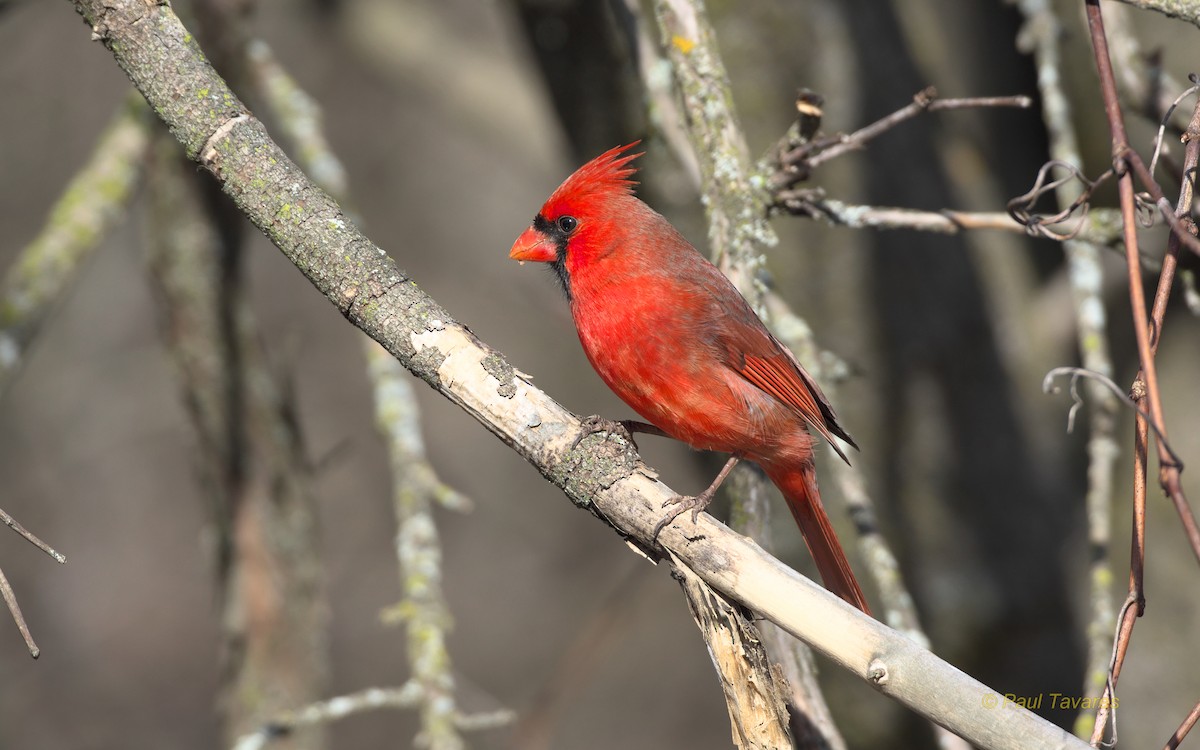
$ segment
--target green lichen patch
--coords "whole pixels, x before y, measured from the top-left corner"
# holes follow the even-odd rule
[[[483,369],[499,381],[497,393],[504,398],[512,398],[516,395],[515,372],[511,365],[497,353],[492,353],[483,359],[482,363]]]
[[[441,384],[439,370],[446,358],[446,354],[436,347],[426,347],[415,353],[407,364],[411,371],[435,387],[440,388]]]
[[[641,464],[638,454],[628,443],[619,439],[609,439],[604,433],[598,433],[582,439],[575,450],[570,451],[563,460],[551,468],[547,475],[550,480],[562,488],[574,503],[582,508],[590,505],[594,496],[637,471]]]

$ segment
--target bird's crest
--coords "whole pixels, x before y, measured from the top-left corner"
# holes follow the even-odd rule
[[[640,144],[640,139],[627,145],[614,148],[598,156],[579,168],[557,188],[546,203],[547,207],[567,202],[572,202],[587,196],[610,195],[630,195],[637,182],[630,178],[636,173],[637,169],[628,165],[643,153],[622,154]]]

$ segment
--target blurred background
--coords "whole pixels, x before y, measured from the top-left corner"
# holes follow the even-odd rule
[[[936,653],[1003,693],[1079,695],[1083,689],[1090,561],[1084,510],[1087,420],[1066,433],[1067,397],[1041,393],[1046,371],[1079,362],[1077,331],[1061,244],[993,231],[952,236],[838,229],[805,218],[779,217],[769,263],[778,290],[852,372],[837,388],[836,407],[863,450],[857,457]],[[0,748],[212,747],[226,744],[217,703],[223,679],[221,556],[197,437],[147,269],[155,190],[143,183],[127,216],[86,261],[0,400],[0,506],[69,557],[62,568],[11,533],[0,534],[0,558],[43,654],[33,662],[5,614],[0,622]],[[363,228],[437,301],[575,413],[630,417],[583,359],[564,301],[548,273],[508,261],[507,250],[551,190],[582,161],[612,146],[648,135],[642,194],[703,249],[706,231],[694,187],[645,119],[625,4],[558,0],[315,0],[230,4],[242,34],[262,39],[319,106]],[[476,502],[471,514],[436,511],[444,547],[444,588],[454,625],[448,644],[463,708],[516,710],[518,726],[470,734],[471,747],[729,747],[728,717],[706,652],[674,583],[562,495],[467,415],[417,383],[427,453],[441,479]],[[327,697],[408,678],[403,633],[379,616],[400,597],[387,457],[376,430],[360,335],[252,228],[245,232],[245,289],[269,367],[287,386],[311,483],[328,624]],[[790,126],[798,86],[824,95],[826,132],[853,130],[902,106],[927,84],[951,97],[1038,94],[1034,64],[1016,48],[1023,15],[1009,3],[938,0],[709,3],[752,155],[764,154]],[[11,266],[123,102],[129,83],[68,2],[0,3],[0,266]],[[851,203],[996,212],[1029,188],[1048,148],[1038,107],[925,114],[818,171],[809,184]],[[1146,616],[1138,624],[1120,685],[1120,740],[1132,747],[1164,742],[1200,694],[1192,634],[1200,623],[1196,562],[1158,487],[1151,487]],[[834,715],[852,747],[932,746],[925,724],[826,663],[818,663]],[[1176,299],[1158,357],[1173,446],[1185,462],[1200,453],[1197,319]],[[1080,5],[1058,3],[1064,75],[1089,176],[1106,169],[1110,149]],[[1129,384],[1137,366],[1121,255],[1105,251],[1102,288],[1116,383]],[[411,712],[382,710],[332,725],[331,748],[408,747],[418,726]],[[1132,419],[1119,414],[1112,548],[1114,601],[1125,597]],[[645,437],[642,453],[675,490],[703,489],[721,459]],[[1145,13],[1128,16],[1132,33],[1180,80],[1198,30]],[[782,516],[772,535],[781,558],[811,574],[800,536]],[[1155,124],[1131,112],[1131,139],[1148,155]],[[832,480],[824,493],[845,540],[853,537]],[[1069,728],[1076,714],[1045,705],[1039,713]],[[1164,234],[1146,231],[1144,253],[1162,256]],[[1183,475],[1190,496],[1200,495],[1194,470]],[[204,51],[221,65],[222,36]],[[190,28],[194,2],[175,4]],[[1179,179],[1159,177],[1173,201]]]

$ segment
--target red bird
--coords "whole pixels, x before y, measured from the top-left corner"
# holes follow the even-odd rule
[[[557,188],[510,250],[511,259],[549,263],[565,291],[583,349],[598,374],[619,397],[650,423],[621,422],[627,430],[663,434],[700,449],[732,454],[713,484],[698,496],[676,498],[677,507],[659,523],[654,535],[687,509],[703,510],[739,458],[757,463],[783,493],[828,589],[866,613],[870,610],[821,502],[816,482],[811,429],[829,442],[843,459],[847,458],[832,440],[835,434],[857,448],[812,377],[768,330],[732,284],[665,219],[633,194],[635,168],[628,165],[641,154],[622,154],[638,143],[608,151],[580,168]]]

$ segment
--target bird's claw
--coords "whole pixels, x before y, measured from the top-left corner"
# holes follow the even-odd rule
[[[656,541],[664,528],[674,522],[676,518],[690,510],[692,511],[692,524],[696,523],[700,512],[707,508],[712,499],[712,494],[706,492],[696,496],[689,496],[679,495],[663,502],[661,507],[676,506],[657,523],[652,534],[652,540]]]
[[[582,429],[571,445],[573,451],[586,438],[593,434],[604,433],[619,436],[638,449],[637,443],[632,436],[632,432],[627,422],[608,419],[598,415],[591,415],[582,420]]]

